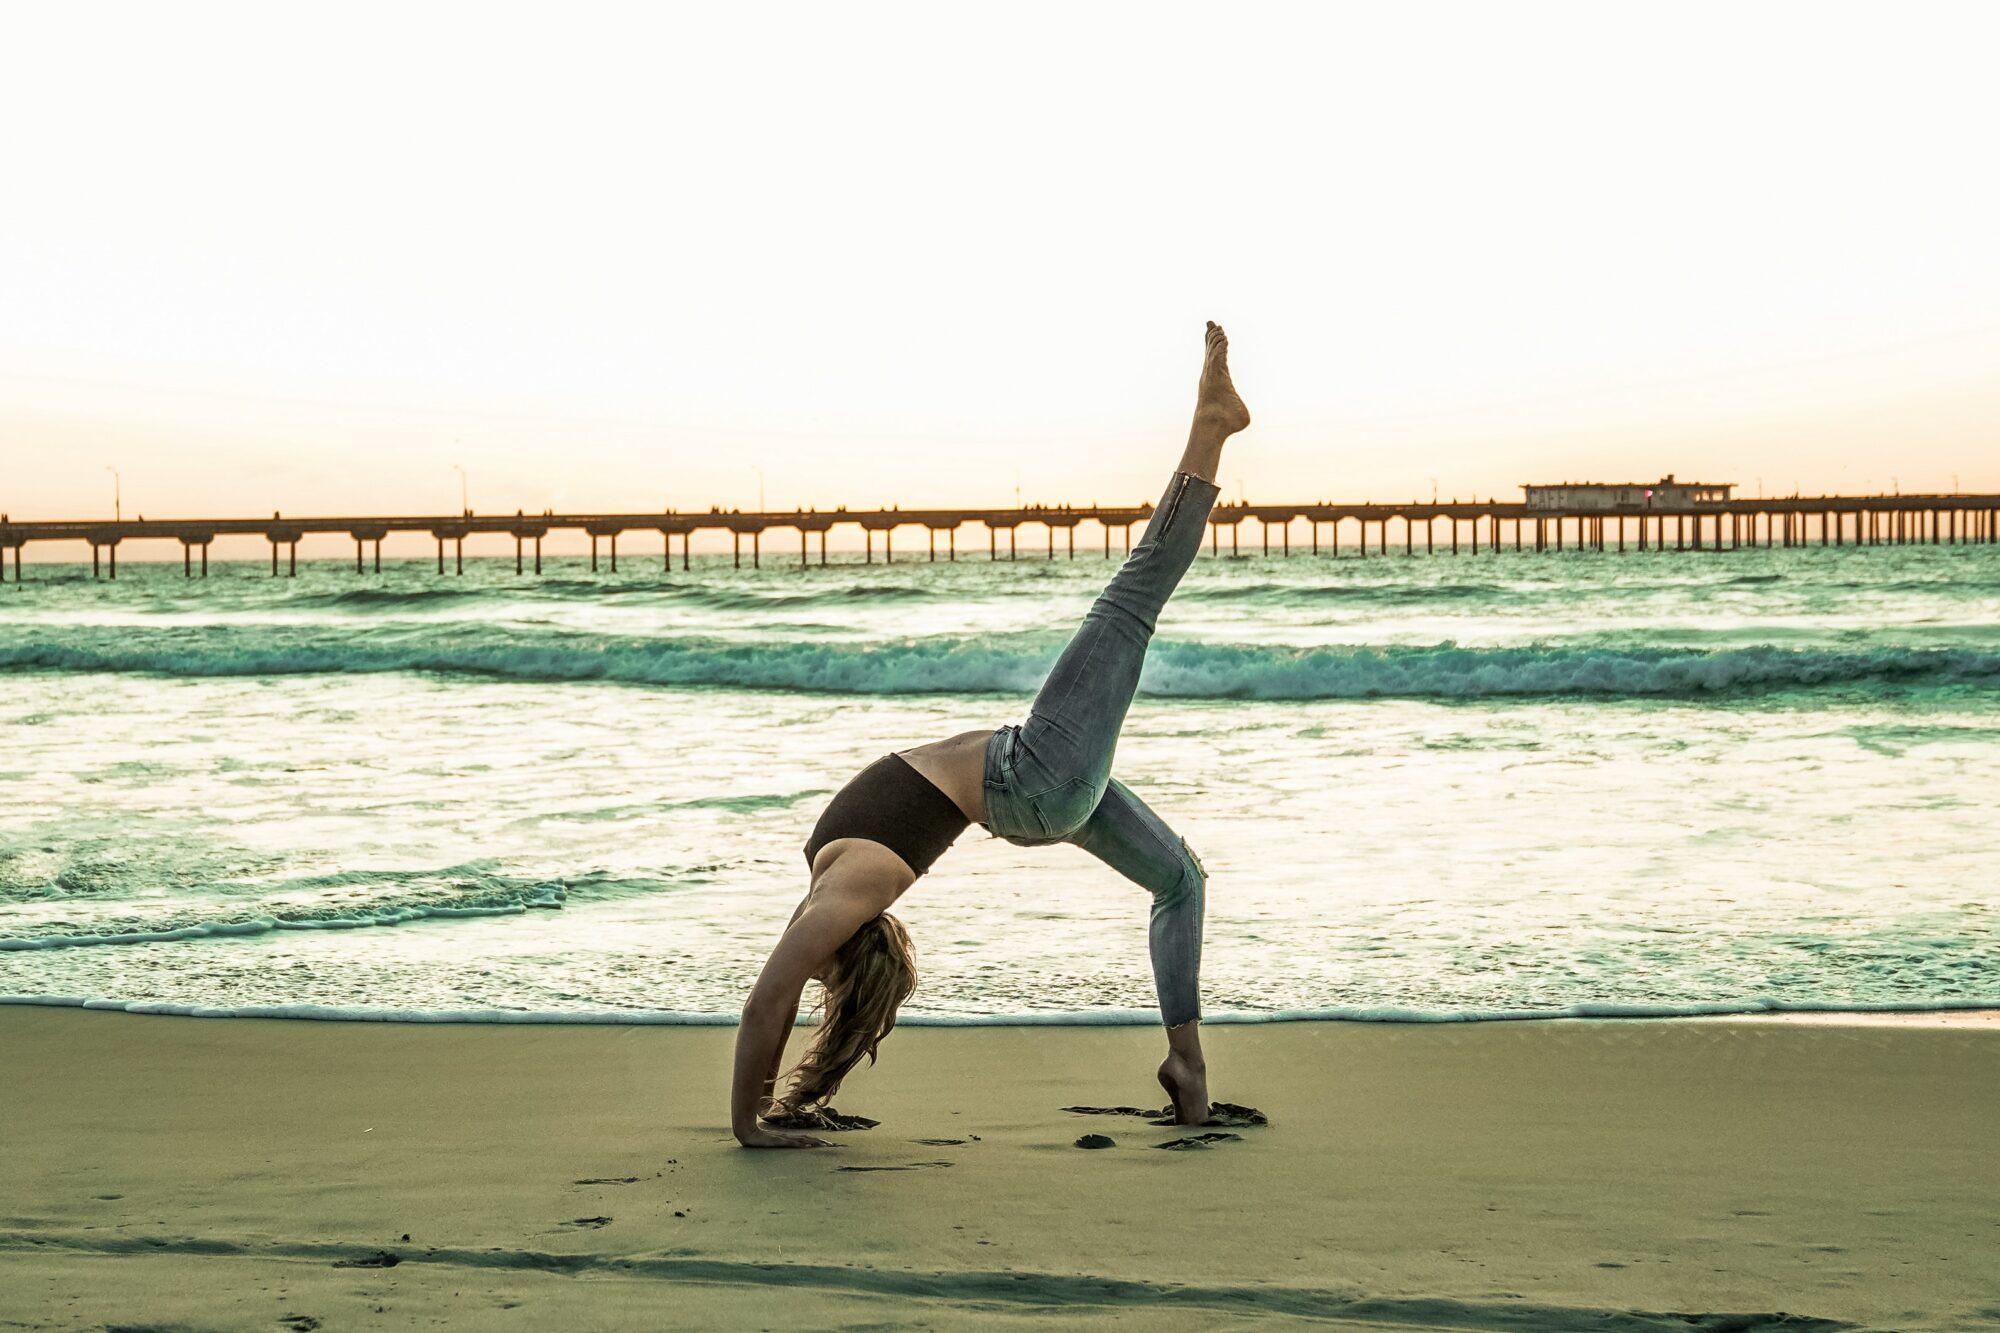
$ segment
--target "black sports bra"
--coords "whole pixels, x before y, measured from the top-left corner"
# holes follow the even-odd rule
[[[970,823],[950,798],[899,755],[890,752],[868,765],[836,794],[822,812],[804,849],[809,868],[821,847],[838,838],[853,837],[877,842],[899,855],[920,878]]]

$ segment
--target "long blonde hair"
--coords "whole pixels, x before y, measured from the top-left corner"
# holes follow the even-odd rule
[[[907,931],[897,918],[885,912],[865,923],[836,951],[826,977],[821,1022],[791,1075],[791,1087],[777,1102],[784,1112],[800,1112],[824,1105],[865,1054],[872,1065],[881,1042],[894,1027],[897,1011],[918,984],[913,951]]]

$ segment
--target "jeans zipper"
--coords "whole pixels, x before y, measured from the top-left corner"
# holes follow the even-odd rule
[[[1175,474],[1175,484],[1169,496],[1169,501],[1164,514],[1157,519],[1162,530],[1168,527],[1177,513],[1189,482],[1193,479],[1191,474],[1177,470]],[[1149,537],[1151,534],[1151,524],[1149,524]]]

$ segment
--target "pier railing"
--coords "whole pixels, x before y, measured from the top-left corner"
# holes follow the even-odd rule
[[[424,536],[435,542],[438,573],[446,570],[447,545],[461,574],[468,538],[512,538],[516,573],[541,572],[543,541],[552,532],[577,532],[589,537],[591,569],[599,568],[601,548],[616,572],[620,537],[656,534],[663,568],[671,569],[678,536],[682,569],[689,568],[692,535],[705,529],[729,532],[738,566],[747,538],[753,565],[760,565],[765,533],[796,531],[800,566],[811,564],[816,533],[818,563],[826,564],[828,532],[851,523],[864,531],[867,561],[873,562],[878,532],[886,562],[895,560],[894,534],[909,527],[925,529],[928,560],[937,560],[942,535],[947,561],[959,559],[959,531],[972,525],[985,529],[988,559],[998,561],[1004,532],[1007,559],[1017,559],[1019,529],[1042,527],[1046,558],[1054,559],[1060,532],[1067,558],[1075,558],[1077,528],[1089,523],[1100,529],[1102,556],[1130,548],[1133,528],[1147,522],[1151,505],[914,510],[666,511],[655,513],[538,513],[344,517],[15,521],[0,515],[0,581],[11,550],[15,580],[22,578],[22,551],[29,543],[82,542],[89,544],[94,574],[116,578],[118,548],[127,541],[179,542],[186,576],[207,575],[210,545],[220,536],[253,536],[269,542],[271,574],[296,573],[298,543],[306,536],[340,535],[354,540],[356,572],[380,572],[383,544],[391,535]],[[2000,494],[1936,494],[1739,499],[1677,508],[1548,509],[1515,502],[1303,503],[1270,505],[1217,503],[1210,516],[1211,554],[1220,554],[1224,529],[1232,556],[1242,552],[1242,524],[1255,520],[1264,553],[1292,553],[1294,529],[1304,524],[1308,550],[1336,554],[1389,555],[1393,524],[1401,553],[1496,553],[1502,550],[1705,551],[1761,547],[1995,544],[2000,538]],[[1352,522],[1355,541],[1343,543],[1342,534]]]

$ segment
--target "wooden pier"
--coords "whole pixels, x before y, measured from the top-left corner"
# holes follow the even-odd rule
[[[11,551],[13,580],[23,580],[22,552],[29,543],[86,542],[95,576],[116,578],[119,547],[126,542],[178,542],[185,576],[207,575],[210,545],[220,536],[254,536],[269,543],[271,575],[296,574],[298,542],[307,535],[339,535],[353,540],[356,573],[380,572],[384,541],[393,535],[434,541],[437,570],[463,573],[467,539],[511,540],[516,573],[542,572],[544,539],[552,532],[580,532],[589,538],[591,568],[618,569],[620,539],[647,535],[663,568],[671,570],[677,537],[682,570],[689,568],[691,536],[706,529],[728,532],[739,567],[747,544],[753,566],[759,565],[766,533],[796,533],[799,567],[813,563],[827,563],[827,534],[848,523],[863,529],[867,562],[873,562],[878,533],[885,561],[894,561],[896,533],[920,528],[927,560],[958,560],[960,530],[974,525],[985,529],[988,560],[998,560],[1004,532],[1007,560],[1017,559],[1020,528],[1043,529],[1043,556],[1076,555],[1078,527],[1095,525],[1104,557],[1131,547],[1132,530],[1150,516],[1151,505],[1129,506],[1031,506],[1002,509],[737,511],[427,516],[16,522],[0,514],[0,582]],[[1242,525],[1254,521],[1263,554],[1292,555],[1295,529],[1307,539],[1298,545],[1316,555],[1473,554],[1513,551],[1716,551],[1746,548],[1994,544],[2000,541],[2000,494],[1933,494],[1736,499],[1673,509],[1638,508],[1555,510],[1510,502],[1217,504],[1210,515],[1211,553],[1242,554]]]

